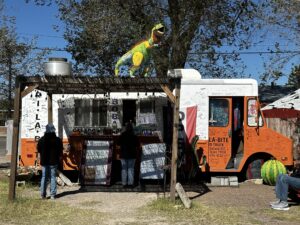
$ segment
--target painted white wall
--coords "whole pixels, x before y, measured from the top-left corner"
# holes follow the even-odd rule
[[[21,123],[20,127],[21,133],[21,138],[37,138],[42,137],[45,131],[45,128],[48,122],[48,114],[47,97],[47,93],[39,90],[35,90],[30,93],[24,97],[22,99]]]
[[[108,98],[108,126],[111,126],[112,121],[116,121],[118,128],[122,127],[122,105],[122,99],[131,99],[136,100],[151,99],[155,99],[156,118],[158,126],[158,129],[162,131],[163,127],[163,115],[162,117],[163,108],[166,104],[167,100],[164,93],[124,93],[111,93],[109,98],[101,94],[56,94],[52,95],[53,123],[56,129],[56,133],[62,138],[67,138],[72,133],[75,121],[75,99],[92,99],[94,98],[99,99]],[[48,122],[48,106],[47,93],[39,90],[34,90],[33,92],[25,96],[22,100],[21,130],[21,138],[34,138],[38,139],[44,135],[45,129]],[[113,106],[117,106],[118,110],[114,112],[111,110]],[[114,114],[117,114],[116,120]]]

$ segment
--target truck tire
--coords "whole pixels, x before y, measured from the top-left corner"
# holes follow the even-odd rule
[[[261,179],[261,168],[265,160],[261,159],[253,159],[247,166],[245,172],[245,178],[248,179]]]

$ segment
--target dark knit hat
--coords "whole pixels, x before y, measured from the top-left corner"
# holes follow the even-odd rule
[[[46,125],[46,133],[55,133],[55,129],[56,130],[53,124],[50,123]]]

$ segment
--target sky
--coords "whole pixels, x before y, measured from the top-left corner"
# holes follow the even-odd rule
[[[38,41],[37,46],[44,48],[55,48],[64,49],[68,43],[63,38],[63,25],[57,17],[58,11],[55,4],[49,7],[45,6],[37,6],[31,2],[26,4],[24,0],[5,0],[6,10],[6,15],[15,16],[16,20],[16,31],[20,39],[25,38],[30,39],[37,35]],[[261,56],[257,54],[240,55],[246,65],[246,69],[245,73],[246,75],[250,74],[252,78],[256,79],[259,83],[259,75],[264,71],[263,64],[265,59],[268,55]],[[267,48],[273,45],[277,38],[275,33],[270,33],[268,38],[264,42],[257,46],[254,46],[247,51],[266,51]],[[58,51],[53,51],[49,57],[62,57],[66,58],[70,61],[72,61],[72,57],[68,52]],[[296,58],[285,67],[283,72],[289,74],[292,67],[292,63],[300,64],[300,58]],[[278,84],[284,84],[287,82],[287,78],[283,77],[276,82]],[[54,30],[53,25],[57,25],[61,28],[59,32]],[[290,50],[295,50],[292,45]]]
[[[58,25],[63,28],[62,24],[57,17],[58,11],[56,4],[50,7],[44,6],[37,6],[32,3],[27,3],[23,0],[5,0],[6,10],[6,14],[11,16],[15,16],[16,20],[16,31],[20,39],[24,38],[31,39],[36,35],[38,39],[37,47],[53,48],[57,48],[62,49],[66,47],[67,43],[63,38],[63,32],[62,28],[58,33],[53,27],[53,25]],[[58,51],[50,53],[50,57],[64,57],[71,61],[71,55],[67,52]]]

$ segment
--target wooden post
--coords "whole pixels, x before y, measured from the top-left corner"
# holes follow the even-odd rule
[[[47,97],[48,107],[48,123],[53,123],[53,119],[52,104],[52,94],[49,94],[49,92]]]
[[[180,93],[180,84],[181,80],[176,78],[175,83],[175,102],[173,110],[173,131],[172,150],[171,168],[170,195],[171,199],[174,203],[175,201],[175,186],[177,182],[177,168],[178,148],[178,133],[179,117],[179,113]]]
[[[175,97],[170,89],[165,85],[161,85],[161,87],[165,93],[166,93],[172,103],[175,104]]]
[[[13,128],[12,149],[11,163],[10,174],[9,190],[9,194],[8,196],[9,200],[14,200],[15,198],[16,179],[17,171],[18,152],[19,132],[20,113],[21,107],[21,85],[17,77],[16,82],[15,92],[14,103],[14,109]]]
[[[61,171],[57,170],[58,176],[63,182],[65,184],[68,186],[72,186],[73,184]]]
[[[190,199],[187,195],[182,186],[180,183],[177,183],[175,187],[176,190],[179,196],[183,203],[186,208],[191,208],[191,205],[192,203]]]

